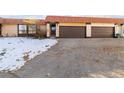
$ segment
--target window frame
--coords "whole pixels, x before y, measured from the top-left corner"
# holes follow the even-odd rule
[[[37,25],[35,24],[29,24],[28,27],[28,32],[29,36],[31,34],[36,34],[37,30]],[[35,26],[35,29],[30,29],[30,26]],[[29,33],[32,32],[35,31],[34,33]]]
[[[18,24],[18,28],[17,26],[18,30],[18,36],[32,36],[36,34],[37,32],[37,25],[35,24]],[[20,33],[21,29],[20,31],[20,25],[22,25],[26,26],[26,27],[25,31],[24,29],[25,33]],[[35,25],[35,30],[31,30],[28,28],[32,25]],[[30,31],[35,31],[35,33],[30,33]],[[23,31],[23,30],[22,29],[22,31]]]
[[[27,35],[28,33],[27,25],[23,24],[18,24],[18,35]],[[21,30],[20,27],[21,26],[25,26],[25,30]],[[20,33],[21,31],[22,33]],[[24,31],[25,32],[23,32],[23,31]]]

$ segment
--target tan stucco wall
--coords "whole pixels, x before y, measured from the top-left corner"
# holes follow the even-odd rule
[[[115,26],[114,22],[113,24],[109,23],[91,23],[92,26],[96,26],[109,27],[114,27]]]
[[[50,27],[50,23],[47,23],[46,26],[47,32],[46,36],[49,37],[50,37],[51,33]]]
[[[57,25],[62,26],[86,26],[86,24],[84,23],[60,23]]]
[[[59,34],[59,26],[60,25],[56,24],[56,37],[57,37],[61,36]]]
[[[87,24],[86,27],[86,37],[91,37],[91,24]]]
[[[2,36],[18,36],[17,25],[14,25],[2,24]]]
[[[121,34],[124,38],[124,25],[122,25],[121,28]]]
[[[122,26],[120,25],[115,25],[115,36],[117,34],[121,34],[122,28]]]

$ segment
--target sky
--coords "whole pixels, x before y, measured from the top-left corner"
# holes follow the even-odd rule
[[[61,15],[78,16],[84,16],[88,15],[92,16],[96,15],[102,17],[119,17],[123,18],[124,16],[124,0],[0,0],[0,17],[15,18],[26,18],[30,17],[39,18],[43,18],[45,17],[40,15]],[[8,16],[5,16],[6,15]],[[20,16],[17,16],[18,15]]]
[[[29,18],[38,19],[45,19],[46,15],[0,15],[0,17],[5,18],[11,18],[24,19],[31,19]],[[86,17],[100,17],[113,18],[124,18],[124,16],[114,15],[81,15],[79,16]],[[72,15],[65,15],[68,16],[74,16]]]
[[[37,19],[44,19],[46,17],[42,15],[0,15],[0,17],[5,18],[13,18],[24,19],[22,18],[28,19],[32,18]]]

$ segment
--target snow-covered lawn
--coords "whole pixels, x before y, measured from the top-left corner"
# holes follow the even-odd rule
[[[40,39],[27,38],[17,37],[14,37],[10,38],[0,38],[0,71],[11,71],[16,70],[22,67],[25,63],[26,62],[29,60],[30,60],[35,57],[35,56],[40,54],[46,51],[52,46],[54,46],[57,42],[57,40],[55,39],[44,39],[38,40]]]

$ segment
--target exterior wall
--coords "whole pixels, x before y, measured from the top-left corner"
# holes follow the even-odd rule
[[[59,26],[86,26],[86,24],[84,23],[59,23]]]
[[[60,25],[56,24],[56,37],[59,37],[59,26]]]
[[[86,27],[86,37],[91,37],[91,24],[87,24]]]
[[[122,28],[122,26],[117,24],[115,26],[115,36],[117,34],[121,34]]]
[[[123,36],[124,38],[124,23],[121,27],[121,36]]]
[[[50,23],[48,23],[46,24],[47,28],[46,26],[47,30],[47,32],[46,36],[49,37],[50,37],[51,33],[50,27]]]
[[[91,31],[92,33],[91,29],[93,26],[106,27],[115,27],[115,35],[118,34],[122,34],[120,35],[124,36],[124,25],[117,24],[115,25],[116,24],[104,23],[93,23],[89,24],[83,23],[59,23],[57,24],[56,25],[56,37],[59,37],[59,26],[86,26],[86,37],[91,37]],[[18,36],[18,34],[17,25],[11,24],[13,25],[7,24],[2,24],[2,26],[1,33],[2,31],[1,35],[4,36]],[[36,32],[40,35],[46,36],[47,34],[47,37],[50,37],[51,32],[50,29],[50,23],[45,24],[47,25],[40,25],[40,30],[39,30]]]
[[[92,26],[96,26],[109,27],[115,27],[115,26],[114,22],[113,24],[107,23],[91,23]]]
[[[39,25],[38,27],[37,34],[41,36],[46,36],[47,28],[46,30],[46,25]]]
[[[2,24],[2,36],[18,36],[18,34],[17,25],[14,25]]]

